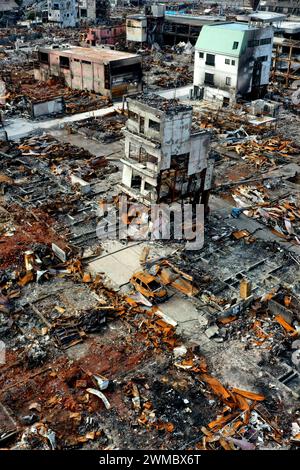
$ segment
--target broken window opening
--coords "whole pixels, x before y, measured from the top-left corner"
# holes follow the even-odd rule
[[[184,153],[186,154],[175,155],[171,155],[171,163],[170,168],[175,169],[183,169],[187,168],[189,159],[189,153]]]
[[[141,189],[141,184],[142,180],[141,176],[137,175],[134,175],[132,178],[131,184],[131,188],[139,190]]]
[[[239,43],[240,42],[234,41],[233,44],[233,48],[234,50],[238,49]]]
[[[149,121],[149,129],[150,129],[160,132],[160,123],[152,120],[150,118]]]
[[[39,60],[40,62],[45,64],[49,64],[49,57],[48,53],[43,52],[39,52]]]
[[[129,119],[133,120],[134,121],[138,122],[139,115],[138,114],[134,112],[129,110],[128,115]]]
[[[272,40],[272,38],[264,38],[260,40],[259,43],[260,45],[264,45],[271,44]]]
[[[60,67],[69,69],[70,67],[70,61],[69,57],[61,56],[60,55],[59,60]]]

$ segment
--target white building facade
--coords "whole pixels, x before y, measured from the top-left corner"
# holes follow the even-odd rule
[[[204,26],[201,32],[195,48],[194,85],[194,93],[195,97],[211,100],[218,100],[225,105],[235,102],[238,98],[259,98],[264,95],[269,82],[272,54],[273,30],[271,26],[258,27],[245,23],[225,23],[206,26]]]

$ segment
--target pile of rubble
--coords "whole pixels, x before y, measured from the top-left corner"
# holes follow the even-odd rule
[[[87,138],[98,141],[104,143],[108,143],[113,142],[119,140],[123,138],[123,134],[122,129],[125,127],[126,117],[118,112],[114,112],[110,115],[106,115],[104,118],[100,117],[90,118],[70,124],[69,123],[68,127],[71,131],[83,135]]]

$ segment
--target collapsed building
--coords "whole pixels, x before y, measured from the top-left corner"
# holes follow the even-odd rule
[[[272,26],[258,27],[253,24],[246,24],[236,22],[204,26],[201,32],[196,45],[194,73],[194,95],[197,97],[212,100],[216,99],[228,105],[240,98],[253,99],[263,97],[266,92],[269,81],[272,53],[273,31]]]
[[[136,199],[148,205],[152,203],[167,202],[173,202],[186,197],[197,203],[202,202],[207,208],[209,191],[212,177],[212,162],[208,157],[209,133],[206,131],[192,132],[191,128],[192,120],[192,107],[180,104],[177,100],[167,100],[156,95],[141,95],[132,99],[127,99],[128,113],[128,119],[125,132],[125,158],[121,160],[124,166],[121,187],[124,192]]]
[[[77,89],[93,91],[112,98],[141,91],[142,87],[142,63],[139,55],[104,49],[95,49],[79,47],[59,49],[51,49],[41,48],[39,51],[39,67],[34,70],[36,80],[46,81],[52,77],[56,77],[63,78],[68,87]]]

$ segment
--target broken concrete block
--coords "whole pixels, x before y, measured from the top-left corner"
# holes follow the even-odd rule
[[[218,326],[216,325],[212,325],[212,326],[207,329],[206,329],[205,333],[208,338],[212,338],[214,336],[218,334],[219,330]]]

